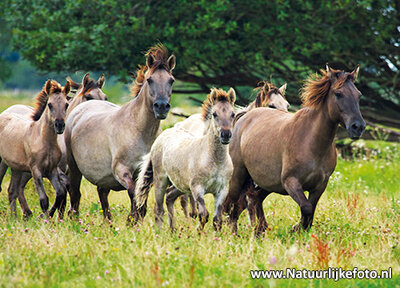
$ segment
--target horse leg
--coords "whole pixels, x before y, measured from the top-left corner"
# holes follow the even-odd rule
[[[22,209],[24,218],[26,219],[28,218],[33,214],[29,207],[24,194],[24,189],[27,183],[32,177],[30,173],[24,172],[26,173],[23,173],[18,186],[18,198],[21,208]]]
[[[136,223],[139,219],[140,218],[144,217],[144,214],[140,214],[137,208],[135,197],[134,198],[135,193],[135,189],[136,185],[130,172],[129,168],[124,165],[120,163],[116,163],[114,166],[114,174],[119,183],[128,190],[128,195],[130,199],[131,205],[131,210],[128,216],[127,221],[130,223]],[[145,213],[146,211],[141,210],[141,212]]]
[[[253,201],[255,200],[254,211],[255,212],[258,219],[258,223],[256,228],[255,231],[255,235],[258,236],[260,235],[267,230],[268,226],[268,225],[266,221],[264,212],[263,207],[263,202],[266,197],[271,193],[261,189],[257,189],[255,190],[255,194],[256,198]]]
[[[253,226],[254,226],[256,222],[256,212],[257,196],[257,192],[254,185],[254,181],[250,186],[245,196],[247,199],[247,208],[249,216],[249,221],[252,227]]]
[[[1,186],[1,184],[6,173],[8,167],[0,157],[0,192],[2,191]]]
[[[81,195],[80,191],[80,187],[82,176],[82,174],[77,166],[77,165],[73,156],[69,150],[67,150],[67,157],[69,173],[69,177],[70,183],[68,191],[70,196],[70,202],[71,206],[69,211],[68,214],[71,218],[74,216],[78,217],[79,213],[79,207]]]
[[[228,187],[225,187],[219,191],[215,196],[215,214],[213,220],[213,224],[214,228],[216,231],[220,231],[222,227],[222,213],[223,207],[222,207],[227,195],[228,191]]]
[[[10,205],[11,213],[14,217],[17,217],[16,204],[16,200],[18,196],[18,185],[22,176],[23,172],[19,172],[14,170],[11,170],[12,173],[9,187],[8,188],[8,196]]]
[[[166,197],[166,202],[168,214],[170,228],[173,233],[176,229],[174,215],[174,204],[177,198],[183,194],[182,192],[173,186],[170,186],[174,188],[169,190]],[[186,194],[182,195],[185,196],[185,195]],[[185,215],[186,217],[188,216],[186,215]],[[183,198],[182,196],[181,199]]]
[[[42,209],[44,216],[48,217],[48,213],[49,201],[44,189],[43,182],[43,177],[41,172],[36,166],[34,167],[33,167],[31,172],[33,177],[35,186],[39,196],[41,209]]]
[[[189,197],[191,209],[190,216],[194,219],[196,218],[198,213],[196,208],[196,204],[194,199],[192,195],[190,194],[187,196]]]
[[[52,185],[56,191],[56,198],[54,203],[50,210],[49,215],[51,217],[53,217],[54,213],[58,208],[58,215],[59,219],[63,219],[66,201],[66,189],[61,180],[58,172],[58,168],[55,168],[50,175],[49,179]]]
[[[109,206],[108,197],[110,190],[111,189],[108,189],[102,188],[98,186],[97,189],[101,204],[103,212],[103,215],[105,219],[111,220],[112,218],[111,214],[109,210]]]
[[[184,212],[185,218],[189,218],[188,205],[188,194],[183,194],[185,195],[181,195],[180,200],[181,205]],[[167,202],[168,200],[168,194],[171,192],[167,192]],[[167,208],[168,206],[168,201],[167,203]],[[173,189],[172,191],[174,191]]]
[[[302,186],[296,177],[288,177],[283,181],[283,186],[288,194],[293,198],[300,207],[301,213],[301,220],[299,224],[293,227],[293,231],[297,231],[302,227],[305,231],[309,226],[309,220],[313,218],[314,209],[311,203],[307,199],[304,193]]]
[[[196,185],[198,186],[191,187],[191,190],[198,207],[198,211],[200,223],[200,227],[201,231],[203,229],[205,224],[208,222],[209,214],[206,208],[204,198],[205,191],[201,185]]]
[[[327,184],[327,182],[326,181],[319,189],[315,189],[310,191],[308,201],[311,203],[312,207],[312,213],[309,215],[303,215],[302,213],[301,221],[300,221],[303,228],[303,229],[307,229],[311,228],[316,207],[319,200],[326,188]]]

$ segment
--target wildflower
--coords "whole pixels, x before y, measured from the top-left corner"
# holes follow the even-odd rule
[[[99,279],[97,280],[101,279],[101,276],[97,276],[96,279]]]
[[[215,241],[220,241],[221,240],[220,237],[215,237]]]
[[[46,219],[44,219],[44,223],[48,223],[48,220]]]
[[[272,258],[271,256],[269,260],[270,264],[272,264],[273,265],[277,263],[277,259],[276,256],[272,256]]]
[[[109,274],[109,270],[105,270],[104,274],[107,275]]]

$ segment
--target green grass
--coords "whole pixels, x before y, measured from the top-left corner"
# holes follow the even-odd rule
[[[39,200],[32,182],[27,183],[26,197],[35,216],[29,220],[14,219],[10,214],[6,189],[10,179],[9,173],[3,182],[0,197],[0,287],[96,287],[100,286],[187,287],[278,287],[283,286],[304,287],[366,287],[400,287],[400,145],[382,142],[366,141],[365,145],[378,153],[350,160],[339,159],[337,167],[317,208],[313,227],[309,232],[292,233],[290,228],[300,220],[299,208],[291,198],[271,194],[263,203],[270,230],[257,240],[253,235],[253,227],[249,227],[246,212],[240,218],[239,237],[231,235],[229,227],[225,225],[221,232],[215,232],[209,222],[201,233],[197,230],[198,221],[185,218],[177,202],[176,213],[178,232],[172,234],[167,227],[167,216],[164,217],[164,228],[160,230],[154,228],[153,191],[150,195],[149,211],[142,224],[133,227],[126,224],[130,204],[127,192],[112,192],[109,197],[114,221],[110,223],[104,220],[95,187],[84,180],[82,184],[82,196],[79,220],[73,221],[66,217],[62,223],[56,219],[45,220],[36,218],[40,213]],[[394,276],[392,280],[312,280],[251,280],[249,270],[254,269],[283,269],[290,268],[323,269],[328,266],[349,269],[354,267],[380,270],[392,267]],[[46,180],[44,184],[52,203],[56,192]],[[205,199],[209,213],[213,213],[213,199],[209,194]],[[5,106],[2,98],[0,108],[11,104],[11,99]]]

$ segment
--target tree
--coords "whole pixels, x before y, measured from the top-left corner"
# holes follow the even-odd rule
[[[210,86],[255,86],[259,80],[272,78],[279,84],[285,81],[289,83],[289,102],[300,104],[296,95],[303,79],[311,72],[315,72],[324,67],[326,62],[336,69],[352,70],[359,62],[361,68],[360,79],[358,86],[363,93],[361,103],[364,115],[380,122],[400,127],[400,83],[399,78],[400,56],[400,1],[379,0],[353,1],[349,0],[329,1],[252,0],[244,1],[239,0],[195,1],[184,0],[170,1],[155,0],[141,1],[105,0],[67,0],[63,1],[39,0],[6,0],[6,19],[14,29],[15,47],[38,68],[47,71],[99,70],[107,72],[126,80],[129,71],[135,71],[137,64],[145,62],[142,53],[157,41],[163,42],[177,57],[176,78],[197,84],[200,91],[208,92]]]

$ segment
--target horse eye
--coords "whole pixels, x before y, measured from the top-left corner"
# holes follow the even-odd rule
[[[66,105],[65,109],[67,109],[69,107],[69,103],[66,103]]]
[[[269,108],[275,109],[276,107],[276,106],[272,104],[268,106],[270,107]]]
[[[154,81],[150,78],[147,79],[148,84],[152,84],[153,82]]]
[[[212,112],[214,113],[212,114],[214,118],[217,118],[218,116],[216,112]]]
[[[53,107],[51,103],[48,103],[48,106],[51,111]]]
[[[170,78],[169,80],[169,84],[173,85],[172,84],[176,81],[175,80],[174,78]]]
[[[335,96],[338,98],[342,98],[343,96],[344,95],[339,92],[335,92]]]
[[[89,95],[86,95],[85,98],[87,101],[88,101],[93,99],[94,98]]]
[[[232,112],[231,117],[232,118],[234,118],[235,114],[236,113]]]

